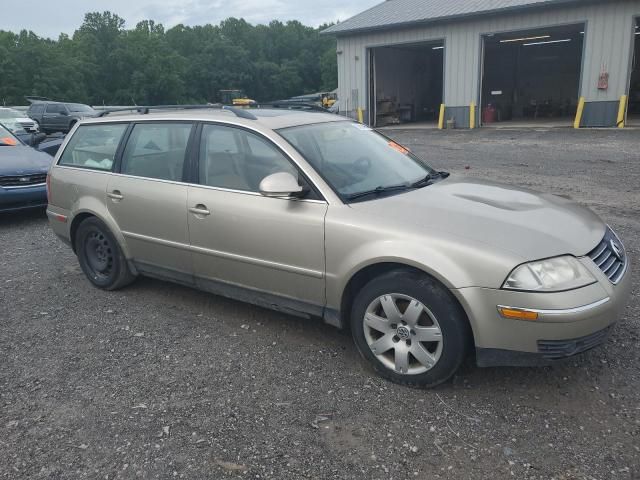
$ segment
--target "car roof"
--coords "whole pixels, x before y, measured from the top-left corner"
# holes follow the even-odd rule
[[[145,114],[116,112],[103,117],[87,120],[83,124],[114,122],[169,121],[219,121],[250,127],[257,124],[272,130],[304,125],[333,122],[346,121],[351,121],[344,117],[328,113],[281,109],[254,109],[240,110],[251,114],[255,119],[240,117],[233,110],[212,109],[200,109],[161,111]]]

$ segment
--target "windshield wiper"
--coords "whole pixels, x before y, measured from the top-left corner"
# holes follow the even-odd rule
[[[430,185],[432,181],[438,178],[446,178],[450,176],[450,172],[435,172],[427,175],[427,176],[412,184],[403,184],[385,187],[383,186],[379,186],[371,190],[350,194],[345,197],[349,200],[353,200],[373,195],[379,195],[384,193],[410,190],[424,187]]]
[[[366,191],[356,193],[345,196],[349,200],[353,200],[373,195],[379,195],[384,193],[408,190],[414,187],[404,184],[402,185],[398,185],[383,187],[385,186],[379,186],[374,189]]]
[[[423,178],[411,184],[411,188],[421,188],[430,185],[435,179],[440,178],[444,179],[449,177],[451,173],[442,171],[441,172],[429,173]]]

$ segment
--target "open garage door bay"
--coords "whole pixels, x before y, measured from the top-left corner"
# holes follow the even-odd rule
[[[585,28],[584,23],[559,27],[553,27],[488,35],[484,37],[484,51],[480,119],[483,126],[512,126],[516,127],[561,126],[571,127],[575,118],[580,96],[580,83],[582,71]]]
[[[375,127],[412,123],[431,124],[436,125],[440,106],[443,98],[443,58],[444,46],[442,42],[430,42],[426,43],[386,46],[369,49],[369,123]]]

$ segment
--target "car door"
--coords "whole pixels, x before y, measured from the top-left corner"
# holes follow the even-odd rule
[[[253,132],[237,127],[209,124],[202,127],[198,152],[197,171],[198,183],[189,187],[188,202],[189,213],[188,220],[196,281],[201,288],[283,310],[316,314],[320,314],[325,303],[325,283],[324,226],[327,204],[313,189],[307,199],[267,198],[258,192],[261,180],[270,174],[285,171],[297,176],[303,184],[307,182],[288,157],[268,139]]]
[[[55,131],[65,130],[68,119],[68,113],[66,107],[62,104],[47,104],[43,118],[43,129]]]
[[[119,164],[107,187],[107,202],[109,211],[124,236],[135,265],[140,272],[192,284],[192,268],[187,220],[187,203],[188,187],[183,181],[185,161],[193,124],[188,122],[147,122],[133,125]]]

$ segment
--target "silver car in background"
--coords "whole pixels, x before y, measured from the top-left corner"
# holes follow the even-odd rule
[[[33,120],[27,116],[27,114],[11,108],[0,107],[0,124],[4,125],[9,130],[14,133],[24,131],[28,133],[38,133],[39,131],[38,124]]]
[[[629,259],[620,238],[593,212],[565,198],[491,182],[458,177],[432,168],[406,148],[363,125],[324,113],[261,109],[249,110],[180,110],[142,115],[109,116],[79,123],[59,151],[49,176],[49,219],[54,232],[73,248],[89,281],[106,291],[123,288],[139,274],[172,281],[295,315],[320,318],[337,327],[349,327],[360,354],[384,377],[405,385],[434,386],[450,378],[472,351],[479,366],[512,365],[546,365],[588,350],[604,342],[630,293]]]

